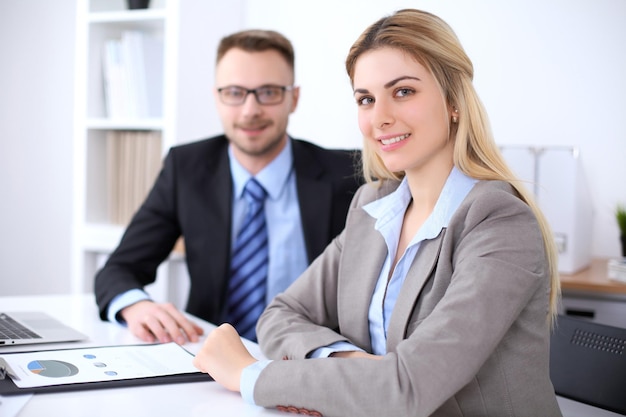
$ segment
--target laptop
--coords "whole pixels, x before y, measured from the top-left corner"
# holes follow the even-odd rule
[[[76,330],[62,323],[46,313],[35,311],[28,312],[0,312],[0,347],[6,346],[36,344],[81,341],[87,339],[87,336]]]

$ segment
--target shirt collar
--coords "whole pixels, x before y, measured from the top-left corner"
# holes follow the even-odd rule
[[[454,213],[478,180],[467,176],[453,166],[441,192],[433,211],[413,240],[419,240],[436,237],[443,228],[447,227]],[[381,231],[387,227],[393,227],[398,216],[403,216],[411,200],[411,196],[408,181],[404,178],[398,188],[390,194],[382,198],[367,204],[363,208],[369,215],[376,219],[375,229]]]
[[[264,168],[254,177],[265,189],[270,199],[277,199],[284,190],[293,166],[293,159],[291,139],[289,137],[284,148],[273,161]],[[232,151],[232,145],[229,145],[228,152],[232,179],[235,198],[242,198],[243,190],[247,182],[252,176],[236,159]]]

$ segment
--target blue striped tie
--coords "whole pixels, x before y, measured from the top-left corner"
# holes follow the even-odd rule
[[[252,177],[247,183],[244,189],[244,196],[248,203],[248,210],[241,228],[236,239],[231,258],[231,273],[228,296],[228,320],[236,328],[240,335],[251,340],[256,341],[255,325],[265,306],[266,282],[268,266],[268,241],[264,210],[264,203],[266,192],[263,187]]]

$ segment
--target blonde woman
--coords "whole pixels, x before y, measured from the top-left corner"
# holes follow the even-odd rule
[[[233,327],[224,324],[210,334],[194,363],[230,390],[240,391],[247,401],[266,407],[327,416],[517,416],[561,416],[549,375],[549,339],[559,293],[554,243],[543,215],[505,164],[490,133],[487,117],[472,84],[473,66],[451,28],[439,18],[423,11],[406,9],[381,19],[366,29],[352,47],[345,62],[358,108],[358,123],[364,138],[363,169],[367,182],[354,197],[344,231],[288,290],[276,297],[259,320],[257,331],[262,349],[269,358],[280,360],[257,361],[246,351]]]

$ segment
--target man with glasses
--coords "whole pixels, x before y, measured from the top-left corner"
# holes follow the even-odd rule
[[[232,302],[231,259],[239,249],[239,233],[250,222],[246,215],[251,204],[246,195],[249,179],[258,187],[255,193],[262,197],[258,217],[262,219],[263,245],[249,251],[251,257],[264,254],[259,262],[246,268],[262,276],[258,284],[248,284],[247,277],[239,278],[246,285],[261,289],[263,306],[295,280],[343,228],[350,200],[360,181],[354,171],[355,151],[325,149],[308,142],[291,138],[287,134],[288,119],[297,107],[300,88],[294,85],[294,52],[290,41],[275,31],[247,30],[227,36],[221,40],[217,53],[214,95],[224,131],[220,136],[173,147],[165,159],[163,167],[150,193],[131,221],[119,245],[96,276],[95,293],[101,318],[127,325],[133,334],[145,341],[176,342],[197,341],[202,330],[171,304],[153,302],[143,287],[155,281],[157,268],[168,256],[179,237],[183,236],[190,288],[186,311],[198,317],[217,324],[232,320],[234,308],[253,303],[251,294]],[[250,338],[254,339],[253,325]]]

